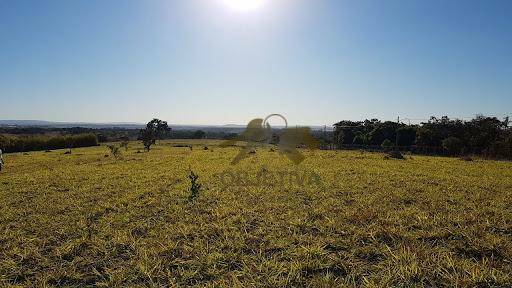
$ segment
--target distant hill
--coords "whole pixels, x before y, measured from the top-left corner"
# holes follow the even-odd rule
[[[145,124],[135,123],[95,123],[73,122],[56,122],[37,120],[0,120],[0,127],[30,127],[63,128],[68,128],[77,127],[98,129],[103,128],[113,128],[136,129],[144,128]]]
[[[140,129],[145,127],[145,124],[132,122],[95,123],[79,122],[56,122],[40,120],[0,120],[0,127],[29,127],[52,128],[71,128],[76,127],[98,129],[116,128],[127,129]],[[245,130],[246,125],[229,124],[225,125],[175,125],[171,124],[168,126],[175,130],[200,130],[209,131],[213,130],[218,131],[239,132]],[[323,130],[324,126],[309,126],[313,130]],[[327,131],[332,131],[332,126],[327,126]],[[281,129],[284,126],[277,126],[273,128]]]

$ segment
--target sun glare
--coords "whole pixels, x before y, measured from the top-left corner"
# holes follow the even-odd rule
[[[262,6],[266,1],[264,0],[222,0],[226,6],[235,11],[240,12],[247,12],[256,10]]]

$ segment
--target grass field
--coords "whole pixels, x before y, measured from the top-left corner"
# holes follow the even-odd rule
[[[136,153],[143,148],[134,142],[118,161],[110,155],[106,146],[73,150],[70,156],[63,151],[22,153],[5,155],[6,165],[0,177],[0,286],[120,286],[157,287],[190,285],[238,287],[331,286],[404,287],[418,286],[483,287],[512,287],[512,163],[478,160],[470,162],[452,158],[413,156],[403,160],[384,159],[383,154],[354,151],[303,151],[307,159],[297,167],[279,153],[263,147],[236,166],[229,165],[239,150],[235,147],[219,148],[214,141],[207,142],[208,150],[203,150],[203,143],[195,141],[193,151],[186,147],[175,147],[176,142],[161,142],[148,153]],[[262,181],[257,175],[318,175],[321,179],[314,184],[284,181]],[[197,198],[190,199],[189,166],[198,176],[202,187]],[[244,183],[221,179],[225,174],[244,175]]]

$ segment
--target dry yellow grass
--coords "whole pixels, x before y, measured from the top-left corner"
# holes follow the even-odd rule
[[[172,147],[179,142],[162,142],[148,153],[136,153],[143,146],[133,143],[120,160],[104,156],[109,153],[106,147],[75,149],[71,155],[64,155],[64,151],[22,153],[6,155],[7,166],[0,174],[0,286],[124,286],[155,287],[196,285],[201,286],[251,287],[354,286],[380,287],[399,286],[457,286],[512,287],[512,163],[479,160],[471,162],[450,158],[414,156],[405,160],[387,160],[379,153],[320,151],[303,151],[308,158],[297,167],[278,153],[264,147],[235,167],[229,164],[238,151],[236,147],[220,149],[214,141],[207,142],[209,149],[204,151],[202,142],[195,141],[193,151],[186,147]],[[295,182],[261,182],[261,172],[291,175],[319,175],[322,183],[300,185]],[[202,187],[198,198],[190,200],[189,167],[198,174]],[[221,175],[225,172],[242,172],[247,185],[224,185]]]

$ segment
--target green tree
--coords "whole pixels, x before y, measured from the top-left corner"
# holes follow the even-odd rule
[[[389,139],[385,139],[382,143],[381,146],[384,150],[388,151],[392,149],[393,144]]]
[[[196,130],[193,135],[192,137],[195,139],[201,139],[205,138],[206,134],[204,131],[200,130]]]
[[[464,144],[462,140],[456,137],[448,137],[442,141],[442,145],[444,149],[448,151],[451,155],[457,155],[461,153],[464,146]]]
[[[156,140],[162,139],[170,134],[171,128],[169,128],[167,122],[155,118],[146,124],[146,128],[140,130],[138,140],[141,140],[143,144],[146,151],[149,151],[151,146],[156,143]]]

